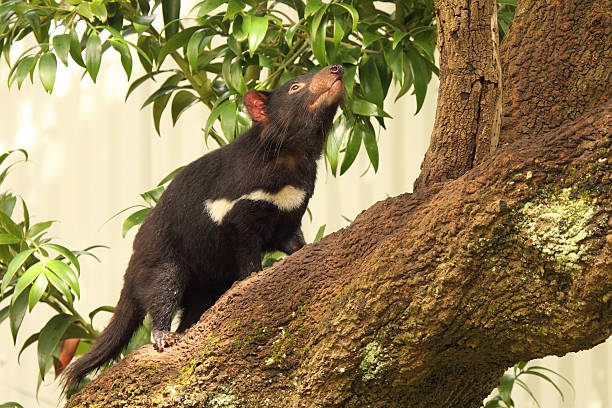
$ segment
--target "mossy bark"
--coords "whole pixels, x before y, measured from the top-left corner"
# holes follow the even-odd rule
[[[110,369],[80,394],[72,398],[68,406],[176,407],[191,406],[230,407],[476,407],[491,390],[506,367],[518,361],[588,348],[605,340],[612,330],[612,105],[608,103],[580,120],[544,135],[512,144],[457,180],[382,201],[358,216],[352,225],[300,250],[277,265],[234,285],[173,348],[158,354],[148,345]]]
[[[606,339],[612,331],[612,101],[601,102],[601,92],[583,96],[595,103],[559,127],[537,127],[524,138],[521,127],[508,128],[508,144],[476,161],[444,183],[427,179],[416,192],[381,201],[359,215],[352,225],[300,250],[280,263],[233,286],[175,346],[159,354],[146,345],[100,376],[66,405],[70,407],[344,407],[477,407],[497,382],[504,369],[518,361],[590,348]],[[543,82],[550,67],[543,66],[539,71]],[[456,97],[446,92],[439,104]],[[591,47],[588,39],[574,47]],[[541,110],[538,117],[544,124],[546,111]],[[441,71],[445,72],[447,60],[441,59]],[[561,99],[557,109],[569,109]]]

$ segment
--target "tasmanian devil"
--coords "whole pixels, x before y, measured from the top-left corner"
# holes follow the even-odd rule
[[[252,91],[245,94],[243,101],[253,121],[253,126],[234,141],[197,159],[178,173],[140,227],[133,244],[133,253],[124,277],[124,285],[112,319],[90,349],[66,369],[64,380],[68,389],[72,389],[91,371],[117,357],[148,312],[152,320],[153,345],[159,352],[172,343],[175,335],[169,331],[173,317],[179,309],[183,312],[178,331],[183,331],[193,324],[233,283],[261,269],[261,252],[277,250],[291,254],[305,244],[300,227],[302,218],[314,189],[317,163],[344,89],[343,68],[339,65],[331,65],[316,73],[297,77],[270,92]]]

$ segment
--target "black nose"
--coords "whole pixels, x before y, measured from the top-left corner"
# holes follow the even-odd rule
[[[329,67],[330,72],[334,74],[343,75],[344,70],[342,66],[338,64],[334,64]]]

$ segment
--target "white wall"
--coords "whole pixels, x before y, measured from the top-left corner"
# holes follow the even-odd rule
[[[162,120],[162,137],[157,136],[152,125],[150,107],[140,110],[143,101],[154,89],[143,86],[124,103],[127,83],[118,60],[104,59],[97,85],[93,85],[88,77],[81,80],[81,70],[60,67],[54,95],[46,95],[38,82],[33,87],[28,80],[21,91],[7,89],[4,83],[0,84],[0,151],[20,147],[29,150],[31,162],[17,166],[4,186],[23,196],[36,220],[60,220],[52,229],[52,235],[70,248],[83,248],[92,244],[104,244],[111,248],[96,251],[103,263],[83,259],[82,271],[82,298],[77,308],[84,314],[101,304],[114,304],[119,294],[124,269],[130,255],[134,230],[123,240],[120,233],[123,215],[104,224],[115,212],[141,201],[138,194],[152,187],[171,170],[200,156],[205,150],[201,130],[208,114],[197,106],[186,112],[174,129],[167,115]],[[320,225],[327,224],[327,233],[347,225],[342,215],[351,219],[374,202],[412,189],[433,125],[437,84],[433,82],[422,112],[414,118],[415,105],[409,95],[396,104],[389,103],[388,110],[394,118],[380,136],[380,168],[376,176],[370,168],[364,177],[359,176],[368,166],[364,150],[348,174],[338,178],[330,177],[322,162],[315,194],[310,206],[314,221],[304,220],[305,237],[310,241]],[[566,387],[566,402],[562,405],[549,386],[534,385],[543,407],[567,407],[604,408],[612,395],[607,386],[612,359],[611,343],[591,351],[558,359],[546,359],[545,364],[571,379],[576,389],[575,397]],[[35,388],[37,367],[35,349],[25,351],[19,366],[6,321],[0,328],[0,403],[13,399],[28,407],[53,407],[57,405],[58,392],[50,377],[41,389],[39,403],[32,396]],[[39,305],[33,314],[27,315],[18,340],[18,346],[50,316]],[[523,398],[516,398],[519,407],[534,407]],[[0,76],[3,82],[7,76],[8,69],[2,64]]]

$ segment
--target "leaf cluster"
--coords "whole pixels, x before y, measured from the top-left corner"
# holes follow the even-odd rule
[[[26,314],[31,312],[39,305],[46,305],[54,311],[53,316],[43,324],[39,331],[30,335],[22,344],[17,356],[18,360],[25,349],[33,345],[37,345],[38,373],[38,388],[47,373],[54,368],[57,375],[63,368],[60,358],[63,352],[62,347],[66,339],[79,339],[79,343],[74,355],[81,354],[89,348],[98,334],[93,325],[93,319],[100,312],[112,312],[114,308],[109,306],[100,306],[84,317],[77,311],[74,304],[81,294],[79,280],[81,269],[79,258],[86,255],[98,258],[90,251],[98,246],[94,246],[81,250],[72,250],[58,243],[47,234],[54,221],[32,222],[29,210],[24,199],[6,191],[0,194],[0,324],[7,320],[15,344]],[[21,155],[24,162],[29,158],[25,150],[13,150],[0,155],[0,186],[11,169],[19,160],[6,165],[10,158]],[[65,356],[69,362],[73,355]],[[22,215],[17,222],[18,212]],[[18,206],[21,211],[15,211]]]
[[[514,385],[517,385],[527,392],[539,408],[542,407],[531,390],[524,380],[525,376],[535,376],[551,384],[564,400],[564,396],[562,391],[555,381],[550,378],[549,374],[552,374],[564,381],[573,389],[572,383],[560,374],[552,370],[545,367],[532,365],[526,368],[526,362],[519,362],[513,368],[513,373],[504,375],[500,380],[500,384],[497,388],[497,394],[484,404],[484,408],[513,408],[516,406],[511,396]]]

